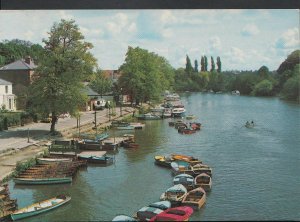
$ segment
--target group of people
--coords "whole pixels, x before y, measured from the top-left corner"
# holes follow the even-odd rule
[[[254,121],[252,119],[251,123],[248,121],[247,121],[245,126],[248,127],[254,127]]]

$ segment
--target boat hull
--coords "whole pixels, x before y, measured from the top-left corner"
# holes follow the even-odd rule
[[[61,178],[52,178],[34,179],[29,179],[15,178],[14,181],[17,184],[37,185],[46,184],[54,184],[67,183],[71,183],[72,181],[72,177],[65,177]]]
[[[62,202],[55,205],[51,207],[40,209],[42,210],[38,210],[30,212],[23,213],[17,214],[11,214],[11,218],[13,221],[18,220],[29,217],[37,215],[42,213],[45,212],[49,211],[58,207],[70,201],[71,199],[71,197],[67,197],[66,200],[62,201]]]

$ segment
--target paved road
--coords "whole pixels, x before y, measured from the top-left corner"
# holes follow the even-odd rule
[[[0,132],[0,153],[10,148],[19,149],[23,148],[31,144],[38,142],[38,140],[45,136],[49,135],[50,127],[50,123],[33,123],[27,125],[9,129],[10,130]],[[59,119],[56,125],[56,130],[61,131],[72,128],[77,126],[77,118],[65,118],[63,119]],[[93,110],[88,112],[82,112],[80,120],[82,126],[83,125],[93,122],[95,115]],[[97,111],[97,124],[105,122],[109,120],[108,116],[108,112],[106,109],[101,111]],[[123,115],[133,110],[132,108],[126,108],[128,107],[122,109],[122,113]],[[118,117],[120,114],[120,109],[116,107],[116,113]],[[29,144],[28,141],[28,131],[29,133]]]

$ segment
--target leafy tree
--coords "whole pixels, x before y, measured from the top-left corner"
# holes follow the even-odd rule
[[[299,99],[300,93],[300,65],[296,65],[292,73],[292,77],[290,78],[284,83],[283,88],[281,92],[281,94],[284,99],[293,100],[300,102],[300,97]]]
[[[192,67],[190,59],[188,55],[186,55],[186,69],[185,69],[187,74],[190,75],[191,75],[193,71],[193,67]]]
[[[259,96],[270,96],[272,94],[273,86],[272,82],[266,79],[264,80],[263,80],[257,84],[255,86],[253,92],[254,95]]]
[[[211,72],[215,71],[215,65],[213,57],[211,55],[211,71],[210,69]]]
[[[195,67],[194,65],[194,71],[198,73],[198,61],[196,59],[194,62]]]
[[[207,67],[208,69],[208,61],[206,56],[204,56],[204,71],[208,71]]]
[[[101,97],[106,93],[111,91],[112,87],[112,80],[105,77],[103,72],[99,69],[98,69],[94,75],[91,82],[90,83],[90,87],[102,96]]]
[[[262,66],[258,71],[258,75],[259,75],[261,79],[268,79],[269,75],[269,70],[266,66]]]
[[[221,70],[221,60],[219,56],[217,58],[217,72],[219,72],[220,74]]]
[[[85,103],[87,100],[87,96],[82,93],[84,86],[82,81],[89,78],[93,72],[93,70],[96,66],[96,60],[89,51],[93,47],[91,43],[85,42],[84,38],[74,20],[61,20],[60,23],[54,23],[49,33],[48,39],[43,39],[45,53],[35,73],[35,80],[30,87],[30,102],[32,109],[38,113],[47,114],[51,113],[52,119],[50,132],[55,133],[55,125],[59,115],[68,111],[73,116],[78,113],[78,107]]]
[[[159,99],[161,94],[164,90],[168,89],[173,85],[174,79],[174,71],[166,59],[154,53],[148,51],[144,49],[137,47],[136,48],[128,47],[128,52],[127,50],[125,61],[120,68],[120,71],[123,73],[119,80],[119,87],[122,87],[124,93],[129,94],[132,99],[136,101],[137,105],[141,101],[154,101]]]
[[[203,55],[201,58],[201,71],[204,72],[205,70],[205,63]]]
[[[296,50],[292,52],[287,58],[284,62],[282,62],[277,70],[278,73],[281,74],[288,70],[293,70],[296,65],[300,63],[300,50]]]

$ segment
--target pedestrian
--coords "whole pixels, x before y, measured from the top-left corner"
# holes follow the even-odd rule
[[[135,115],[135,111],[134,109],[132,116],[133,118]]]

